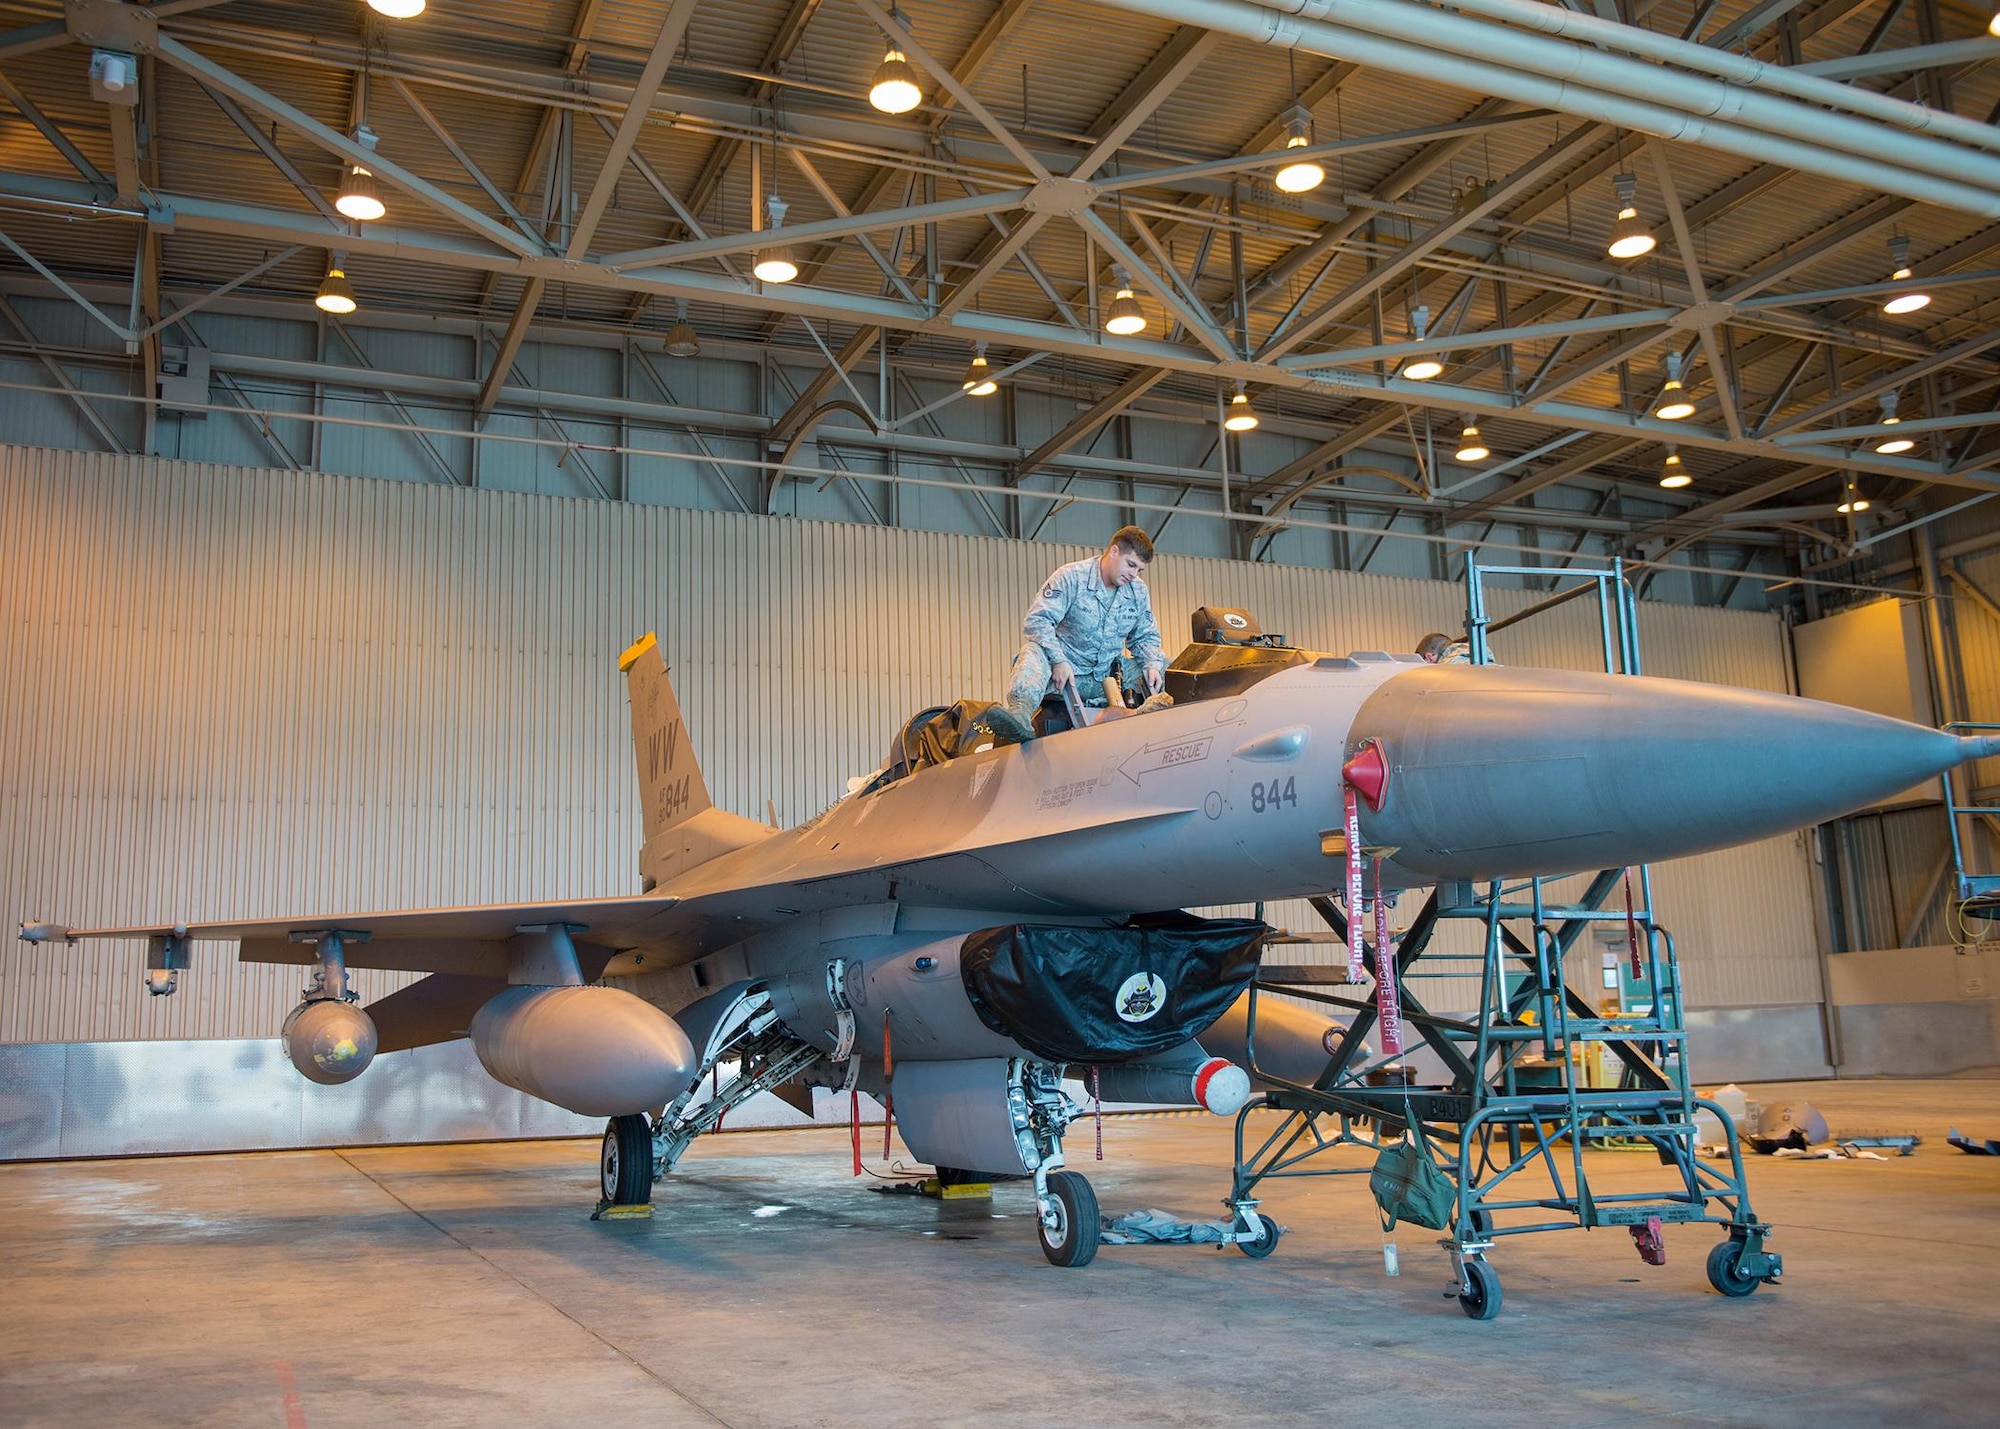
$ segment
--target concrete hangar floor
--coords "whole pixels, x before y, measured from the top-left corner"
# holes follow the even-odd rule
[[[1428,1231],[1399,1230],[1401,1277],[1389,1280],[1362,1176],[1272,1185],[1265,1205],[1287,1232],[1268,1260],[1214,1247],[1106,1247],[1088,1269],[1057,1270],[1039,1253],[1027,1184],[1001,1184],[990,1202],[875,1195],[849,1175],[845,1132],[736,1133],[704,1138],[657,1193],[655,1220],[591,1223],[596,1144],[540,1142],[0,1166],[0,1424],[659,1426],[1441,1424],[1572,1426],[1667,1420],[1711,1425],[1980,1424],[2000,1420],[2000,1161],[1947,1147],[1947,1128],[2000,1137],[2000,1080],[1989,1077],[1751,1088],[1758,1100],[1810,1098],[1837,1131],[1912,1131],[1925,1139],[1915,1156],[1883,1162],[1757,1161],[1751,1191],[1787,1262],[1784,1283],[1736,1300],[1714,1294],[1702,1271],[1716,1228],[1667,1226],[1667,1265],[1644,1266],[1623,1229],[1503,1240],[1494,1254],[1507,1299],[1496,1321],[1471,1322],[1444,1293],[1450,1271]],[[1199,1115],[1107,1121],[1101,1165],[1086,1122],[1069,1141],[1110,1211],[1157,1206],[1191,1218],[1211,1214],[1228,1185],[1230,1126]],[[1592,1181],[1615,1186],[1622,1152],[1592,1152]]]

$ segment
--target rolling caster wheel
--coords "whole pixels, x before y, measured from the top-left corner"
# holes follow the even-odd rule
[[[1706,1272],[1710,1283],[1720,1294],[1733,1298],[1748,1296],[1756,1290],[1761,1282],[1757,1277],[1744,1274],[1740,1266],[1745,1243],[1732,1238],[1719,1243],[1711,1249],[1706,1262]]]
[[[653,1179],[652,1131],[648,1118],[640,1113],[611,1118],[604,1134],[600,1167],[600,1188],[603,1201],[612,1205],[642,1205],[649,1202]]]
[[[1241,1239],[1234,1242],[1237,1249],[1250,1258],[1259,1259],[1269,1256],[1275,1248],[1282,1232],[1278,1224],[1271,1218],[1261,1213],[1255,1213],[1254,1218],[1260,1229],[1260,1235],[1256,1240]]]
[[[1469,1289],[1461,1292],[1458,1297],[1460,1307],[1467,1316],[1477,1321],[1492,1320],[1498,1313],[1502,1304],[1502,1290],[1497,1272],[1485,1259],[1475,1258],[1464,1263]]]
[[[1042,1222],[1039,1226],[1039,1237],[1046,1258],[1054,1265],[1073,1268],[1087,1265],[1095,1256],[1099,1242],[1099,1209],[1094,1191],[1083,1174],[1067,1171],[1056,1171],[1047,1177],[1047,1192],[1055,1213],[1054,1226]]]

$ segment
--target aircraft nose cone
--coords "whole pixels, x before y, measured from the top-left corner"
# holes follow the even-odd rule
[[[1395,847],[1398,866],[1432,878],[1493,878],[1613,867],[1705,852],[1816,824],[1893,796],[1985,751],[1977,741],[1835,705],[1786,696],[1665,679],[1503,667],[1427,666],[1389,680],[1360,708],[1349,735],[1350,752],[1371,737],[1379,742],[1389,767],[1379,810],[1362,810],[1362,835],[1369,845]]]

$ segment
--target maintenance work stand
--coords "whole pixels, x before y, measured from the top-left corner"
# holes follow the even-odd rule
[[[1570,1228],[1626,1227],[1647,1263],[1664,1264],[1663,1224],[1709,1221],[1727,1232],[1707,1257],[1707,1279],[1724,1296],[1740,1297],[1778,1279],[1782,1266],[1750,1204],[1737,1128],[1723,1107],[1694,1095],[1687,1075],[1679,963],[1673,939],[1653,918],[1649,871],[1645,867],[1602,869],[1576,895],[1558,897],[1559,879],[1537,877],[1515,885],[1450,883],[1434,889],[1391,952],[1402,1022],[1444,1068],[1441,1084],[1413,1085],[1410,1069],[1366,1045],[1380,1025],[1376,999],[1318,986],[1259,982],[1252,987],[1249,1017],[1251,1070],[1271,1090],[1250,1102],[1236,1119],[1234,1180],[1227,1202],[1247,1253],[1266,1254],[1273,1237],[1247,1234],[1261,1223],[1257,1190],[1267,1179],[1371,1173],[1384,1152],[1404,1144],[1430,1162],[1456,1192],[1448,1219],[1439,1215],[1460,1308],[1474,1320],[1492,1320],[1502,1305],[1501,1281],[1489,1255],[1502,1239]],[[1596,595],[1606,672],[1640,674],[1635,598],[1620,561],[1596,571],[1480,566],[1468,560],[1468,628],[1474,664],[1491,664],[1488,636],[1562,605]],[[1256,1063],[1257,1003],[1272,994],[1323,1004],[1351,1018],[1322,1072],[1310,1085],[1284,1080]],[[1588,973],[1594,990],[1601,969],[1578,952],[1594,925],[1623,930],[1620,983],[1645,994],[1604,1010],[1579,992],[1565,972]],[[1661,1169],[1658,1187],[1598,1193],[1591,1185],[1584,1151],[1616,1144],[1653,1153]],[[1489,620],[1484,581],[1495,574],[1553,578],[1568,586],[1516,615]],[[1479,1006],[1463,1018],[1431,1012],[1414,984],[1452,977],[1463,987],[1477,972]],[[1724,1130],[1726,1161],[1697,1157],[1696,1109],[1712,1112]],[[1482,931],[1483,952],[1454,955],[1432,944],[1454,919]],[[1311,903],[1334,933],[1345,941],[1352,908],[1324,896]],[[1616,1086],[1589,1085],[1584,1070],[1609,1051],[1622,1067]],[[1253,1147],[1248,1117],[1259,1108],[1284,1113],[1276,1128]],[[1381,951],[1371,937],[1364,945],[1365,972],[1376,980]]]

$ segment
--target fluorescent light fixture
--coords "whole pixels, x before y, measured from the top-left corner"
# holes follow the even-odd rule
[[[1483,461],[1491,455],[1490,450],[1484,441],[1475,420],[1470,414],[1465,414],[1459,446],[1455,454],[1456,460],[1469,463]]]
[[[1636,177],[1629,172],[1614,176],[1614,188],[1618,205],[1617,216],[1607,250],[1609,256],[1622,260],[1639,257],[1655,249],[1656,241],[1650,229],[1639,216],[1636,204]]]
[[[1321,185],[1325,178],[1325,171],[1322,165],[1307,158],[1298,158],[1286,162],[1274,176],[1274,184],[1283,192],[1296,194],[1310,191]],[[1312,142],[1312,123],[1310,113],[1301,105],[1295,105],[1286,117],[1287,135],[1285,146],[1287,151],[1309,147]]]
[[[1691,485],[1692,477],[1686,470],[1682,459],[1675,448],[1669,447],[1664,461],[1659,483],[1661,487],[1669,489],[1678,489]]]

